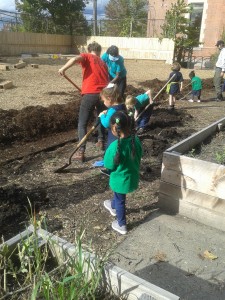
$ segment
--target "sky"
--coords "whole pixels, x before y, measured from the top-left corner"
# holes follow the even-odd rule
[[[15,0],[0,0],[0,9],[3,10],[11,11],[15,11]],[[108,2],[110,0],[97,0],[97,10],[98,18],[103,18],[104,16],[104,7]],[[92,7],[93,9],[93,4],[92,0],[90,0],[90,2],[86,7],[85,12],[85,16],[86,14],[87,19],[91,19],[92,17],[93,12]]]

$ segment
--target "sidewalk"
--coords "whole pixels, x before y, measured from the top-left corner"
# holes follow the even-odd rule
[[[171,216],[158,211],[153,214],[131,234],[128,233],[127,237],[117,248],[112,258],[113,263],[122,268],[178,296],[183,300],[225,300],[225,233],[178,215]],[[204,258],[204,252],[207,250],[218,258],[215,259]]]

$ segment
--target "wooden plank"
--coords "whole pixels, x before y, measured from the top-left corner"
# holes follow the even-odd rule
[[[218,128],[218,124],[221,123],[224,125],[225,125],[225,118],[223,118],[218,121],[212,124],[200,131],[199,131],[186,139],[167,149],[166,152],[170,152],[174,151],[182,153],[188,152],[198,144],[205,140],[208,137],[216,132]]]
[[[14,68],[21,69],[19,68],[24,68],[26,66],[26,62],[20,62],[16,64],[15,63]]]
[[[198,192],[197,191],[182,187],[182,188],[178,186],[165,182],[161,181],[160,183],[159,194],[159,203],[161,195],[167,195],[162,197],[175,200],[178,201],[185,201],[204,208],[223,214],[225,219],[225,200],[217,197],[211,196],[207,194]]]
[[[160,208],[164,211],[168,211],[171,213],[178,213],[183,216],[185,216],[196,221],[206,225],[220,230],[225,231],[225,219],[224,214],[201,207],[189,202],[176,200],[174,199],[169,198],[168,195],[162,194],[160,196]],[[173,208],[173,210],[170,209]]]
[[[162,169],[161,174],[161,180],[175,185],[181,187],[190,189],[223,199],[225,199],[225,166],[196,159],[184,156],[180,156],[172,153],[164,152],[163,157]]]
[[[36,68],[40,67],[39,66],[38,64],[31,64],[31,67]]]
[[[8,89],[12,87],[13,85],[12,81],[3,81],[5,82],[1,82],[0,85],[0,89]]]
[[[9,65],[4,64],[0,64],[0,70],[9,70]]]

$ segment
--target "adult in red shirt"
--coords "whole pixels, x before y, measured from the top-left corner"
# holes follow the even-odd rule
[[[108,74],[108,70],[106,64],[102,61],[100,57],[101,51],[101,45],[95,42],[88,45],[88,53],[83,53],[70,59],[63,67],[58,70],[59,74],[63,76],[66,70],[73,66],[75,64],[80,64],[82,68],[82,72],[83,78],[81,91],[82,97],[79,113],[78,128],[78,135],[79,141],[86,135],[87,131],[87,126],[95,108],[96,108],[97,112],[97,116],[104,108],[102,101],[100,99],[100,93],[103,88],[106,87],[109,81]],[[73,158],[79,160],[83,162],[85,161],[85,154],[86,144],[84,143],[80,148]],[[103,149],[104,141],[104,128],[99,124],[98,135],[98,143]]]

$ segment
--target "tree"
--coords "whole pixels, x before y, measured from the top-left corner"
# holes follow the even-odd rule
[[[83,14],[83,11],[85,7],[85,0],[15,0],[16,8],[21,14],[21,18],[23,22],[24,27],[26,31],[39,32],[58,33],[71,34],[84,34],[88,29],[87,22]]]
[[[147,24],[147,0],[110,0],[105,8],[105,14],[107,19],[105,27],[106,34],[110,35],[119,36],[146,36]]]
[[[190,60],[193,51],[193,47],[199,46],[199,36],[201,24],[201,15],[192,22],[186,16],[187,14],[191,14],[192,10],[192,6],[187,4],[186,4],[185,0],[178,0],[177,2],[171,5],[171,9],[166,11],[165,22],[163,26],[161,26],[162,31],[161,38],[171,38],[175,42],[174,59],[179,62],[183,61],[187,54]]]

